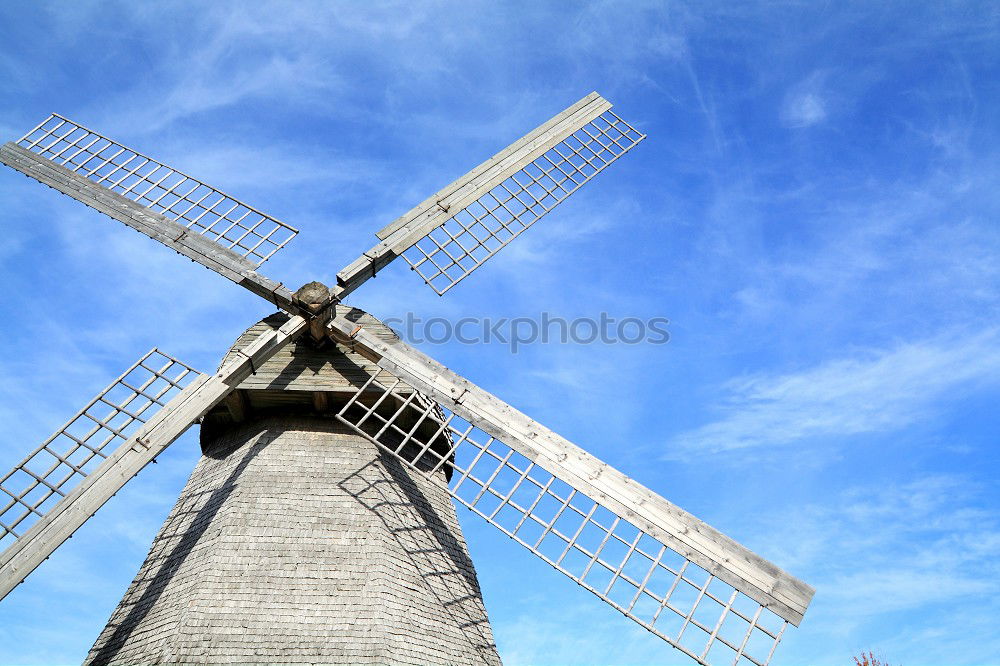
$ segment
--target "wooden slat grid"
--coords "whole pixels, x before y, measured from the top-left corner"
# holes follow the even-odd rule
[[[699,663],[765,666],[770,660],[788,622],[590,498],[466,420],[421,395],[399,379],[384,384],[372,376],[337,414],[339,419],[414,469],[431,475],[443,469],[450,474],[449,493],[459,502],[589,591]]]
[[[471,204],[456,213],[446,222],[403,253],[403,258],[440,296],[458,283],[593,177],[636,145],[645,137],[609,109],[573,133]]]
[[[35,449],[0,480],[0,553],[4,550],[48,512],[163,405],[199,374],[188,366],[153,348],[94,398],[62,427]]]
[[[297,234],[296,229],[204,183],[118,143],[57,114],[52,115],[17,141],[18,145],[136,202],[232,250],[259,266]]]

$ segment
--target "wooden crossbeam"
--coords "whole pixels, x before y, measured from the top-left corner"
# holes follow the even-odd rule
[[[455,214],[471,204],[584,125],[611,108],[611,104],[597,93],[593,92],[425,200],[378,232],[381,241],[337,274],[337,285],[333,289],[335,297],[342,299],[352,292],[425,236],[442,225]]]
[[[268,330],[239,352],[214,375],[201,375],[190,384],[147,421],[145,425],[126,441],[97,468],[64,497],[41,519],[0,555],[0,600],[4,597],[28,575],[143,468],[179,437],[196,421],[222,400],[252,372],[308,327],[304,317],[294,316],[278,330]]]
[[[134,202],[60,165],[43,158],[9,141],[0,148],[0,162],[127,225],[258,295],[294,315],[299,311],[292,292],[287,288],[257,273],[255,264],[232,251],[169,219],[163,215]]]
[[[607,507],[718,578],[796,626],[800,623],[814,593],[814,589],[687,512],[573,444],[499,399],[400,340],[385,341],[338,314],[330,323],[331,334],[340,342],[370,358],[382,368],[443,405],[472,424],[560,478],[588,497]]]
[[[312,391],[312,398],[314,410],[320,413],[324,413],[328,410],[330,401],[328,393],[325,391]]]
[[[241,389],[236,389],[229,394],[223,401],[233,423],[240,423],[247,419],[250,409],[249,401],[245,390]]]

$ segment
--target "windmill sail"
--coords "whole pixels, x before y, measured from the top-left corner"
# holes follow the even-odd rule
[[[119,446],[123,443],[159,409],[199,374],[192,368],[154,348],[144,355],[95,397],[56,432],[30,453],[0,480],[0,550],[4,550],[50,510],[59,499],[67,495]]]
[[[593,177],[638,144],[645,136],[611,111],[611,104],[596,93],[592,93],[435,194],[377,233],[382,242],[337,274],[339,287],[345,296],[398,256],[402,256],[436,293],[444,294]]]
[[[16,142],[9,142],[0,147],[0,162],[124,223],[284,308],[293,309],[293,301],[288,289],[256,273],[256,269],[296,235],[296,229],[208,185],[61,116],[54,114]]]
[[[188,369],[161,394],[149,388],[161,379],[116,382],[6,476],[0,486],[8,498],[0,520],[0,598],[5,596],[144,466],[286,344],[306,330],[321,344],[326,333],[380,368],[346,387],[344,402],[333,404],[327,388],[312,389],[308,398],[316,411],[335,410],[337,419],[413,468],[439,479],[443,469],[451,496],[577,583],[698,662],[767,665],[788,624],[800,624],[814,589],[406,344],[384,339],[328,306],[326,295],[341,300],[400,255],[438,294],[444,294],[578,188],[646,138],[611,111],[609,103],[594,92],[402,216],[377,234],[382,241],[339,273],[334,289],[311,289],[321,297],[304,305],[286,288],[255,271],[296,233],[292,228],[203,183],[55,114],[19,140],[0,147],[2,162],[134,228],[285,309],[293,316],[277,330],[267,331],[229,358],[215,376],[199,375]],[[226,409],[237,422],[248,412],[238,391]],[[136,394],[123,402],[109,397],[120,384]],[[93,424],[87,432],[77,430],[80,419]],[[130,402],[139,397],[148,402],[141,409]],[[170,391],[178,393],[161,408]]]
[[[154,349],[149,352],[4,477],[0,488],[4,508],[0,515],[0,545],[6,546],[0,555],[0,600],[4,597],[144,467],[259,366],[308,327],[303,317],[294,317],[278,330],[265,333],[212,376],[204,375]]]
[[[398,379],[388,382],[372,376],[341,411],[338,418],[417,469],[427,470],[426,457],[436,453],[436,466],[451,471],[450,493],[460,502],[564,574],[700,663],[767,664],[788,623],[799,624],[813,594],[812,588],[495,398],[401,342],[387,343],[337,317],[330,324],[336,338],[369,356]],[[420,399],[418,391],[435,400]]]

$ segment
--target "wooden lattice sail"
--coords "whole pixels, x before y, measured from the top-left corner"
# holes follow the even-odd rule
[[[144,358],[100,395],[0,480],[0,599],[21,582],[128,481],[198,420],[206,453],[131,589],[90,655],[91,663],[149,661],[365,661],[467,663],[497,660],[476,584],[447,495],[600,599],[701,664],[767,665],[787,626],[800,624],[815,592],[811,587],[394,336],[376,321],[340,302],[400,256],[437,294],[444,294],[645,138],[593,92],[447,186],[375,234],[380,242],[338,272],[336,285],[308,284],[295,292],[257,271],[297,233],[294,228],[216,189],[55,113],[17,141],[0,146],[1,162],[147,235],[263,298],[284,312],[247,331],[214,375],[197,374],[173,358],[151,367]],[[406,611],[431,616],[428,626],[448,637],[427,650],[424,625],[409,618],[396,624],[371,622],[372,605],[357,601],[354,616],[330,600],[365,589],[357,572],[345,575],[343,589],[324,578],[316,593],[306,593],[313,575],[358,561],[357,539],[373,538],[365,572],[380,572],[377,562],[394,561],[399,568],[376,588],[407,597]],[[445,591],[420,580],[448,578],[434,562],[401,556],[437,552],[455,565]],[[321,633],[338,647],[353,637],[367,648],[313,648]],[[289,632],[294,641],[259,635],[275,627]],[[460,618],[434,611],[444,603]],[[292,606],[281,606],[283,584]],[[463,601],[442,601],[459,592]]]

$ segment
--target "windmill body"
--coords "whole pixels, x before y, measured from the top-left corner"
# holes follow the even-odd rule
[[[814,589],[398,338],[372,318],[343,301],[400,256],[437,293],[443,295],[646,137],[611,111],[611,103],[592,92],[375,233],[379,242],[341,270],[330,288],[314,281],[295,293],[257,270],[298,232],[294,228],[190,176],[54,113],[20,140],[0,146],[0,162],[145,234],[259,296],[283,312],[248,330],[214,374],[202,374],[155,349],[143,357],[0,480],[0,599],[21,582],[115,493],[195,422],[201,422],[204,455],[129,591],[88,657],[89,663],[183,662],[498,663],[475,576],[449,499],[476,514],[561,573],[700,664],[767,665],[787,627],[801,623]]]
[[[199,663],[500,664],[476,577],[449,494],[444,469],[429,477],[412,470],[334,417],[350,392],[378,368],[360,356],[332,343],[319,348],[303,339],[285,347],[240,384],[232,399],[207,414],[201,428],[203,455],[153,543],[147,559],[88,656],[86,664]],[[289,318],[280,313],[261,322],[241,336],[234,349],[246,346],[266,328],[276,329]],[[388,339],[393,334],[370,316],[353,309],[347,315]]]

